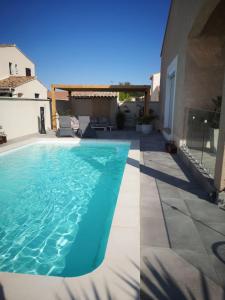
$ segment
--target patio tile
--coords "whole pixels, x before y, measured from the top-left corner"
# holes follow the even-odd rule
[[[126,254],[126,253],[136,261],[139,260],[140,256],[140,230],[139,228],[117,227],[112,231],[111,231],[108,243],[109,246],[107,247],[106,256],[109,257],[117,257],[122,255],[120,254]]]
[[[147,247],[142,249],[142,255],[143,259],[141,262],[142,273],[141,284],[141,295],[146,293],[149,295],[149,299],[179,299],[192,300],[190,299],[206,300],[204,299],[223,300],[223,290],[211,280],[205,276],[194,267],[171,250],[162,248]],[[193,298],[190,294],[190,290],[193,295]],[[208,290],[204,290],[206,286]]]
[[[141,220],[141,247],[145,246],[164,247],[169,247],[168,240],[168,238],[163,218],[156,215],[156,216],[151,218],[149,217],[142,217]]]
[[[211,260],[209,255],[206,253],[199,253],[195,251],[193,251],[182,249],[174,249],[174,250],[176,253],[190,264],[196,268],[201,272],[208,276],[208,278],[209,278],[216,282],[218,281],[218,277],[214,268],[212,260]]]
[[[138,227],[140,223],[139,216],[139,208],[133,207],[122,207],[122,206],[118,209],[116,209],[116,212],[114,217],[112,226],[129,227]]]
[[[214,204],[209,202],[202,199],[197,199],[199,198],[193,199],[190,198],[185,200],[186,203],[191,213],[195,219],[200,220],[204,222],[211,223],[215,222],[216,223],[224,223],[225,221],[225,211],[224,211],[220,209]]]
[[[201,238],[203,241],[206,249],[209,254],[213,254],[218,257],[220,257],[222,263],[223,261],[225,265],[225,236],[222,234],[221,234],[209,226],[199,222],[195,222],[197,228],[201,236]]]
[[[218,283],[225,289],[225,280],[224,276],[225,272],[225,261],[223,256],[223,261],[216,256],[214,255],[210,255],[210,260],[211,258],[212,263],[217,274],[218,279]],[[223,252],[224,254],[224,250],[223,248]]]
[[[190,213],[188,208],[187,207],[185,203],[182,199],[174,197],[173,198],[165,197],[162,200],[161,198],[162,203],[172,208],[173,209],[178,211],[179,212],[184,214],[185,215],[190,217]]]
[[[201,240],[198,232],[191,218],[180,212],[163,203],[163,207],[169,238],[172,248],[178,249],[182,249],[196,251],[203,253],[205,253],[205,250]]]
[[[174,198],[172,197],[178,198],[180,197],[179,190],[174,188],[174,187],[170,185],[164,186],[163,187],[159,186],[159,182],[157,180],[157,184],[159,187],[159,194],[161,199],[168,198]]]

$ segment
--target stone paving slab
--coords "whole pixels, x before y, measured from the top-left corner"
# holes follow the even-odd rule
[[[140,177],[141,185],[141,192],[140,217],[141,235],[140,240],[141,244],[141,248],[147,246],[165,247],[169,247],[169,243],[165,225],[164,220],[163,213],[158,191],[155,180],[155,178],[150,176],[145,172],[145,168],[143,156],[142,155],[140,160],[141,164],[140,169],[141,173]]]
[[[142,248],[141,273],[141,299],[168,300],[224,300],[224,290],[207,277],[184,259],[179,256],[171,249],[151,247]]]

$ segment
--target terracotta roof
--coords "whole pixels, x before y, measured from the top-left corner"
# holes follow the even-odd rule
[[[117,96],[117,92],[97,92],[81,91],[74,91],[73,93],[72,91],[72,96],[79,97],[115,97]]]
[[[56,99],[58,100],[62,100],[66,101],[70,100],[68,98],[68,92],[64,91],[56,91],[55,94]],[[51,91],[48,91],[48,95],[47,93],[48,98],[52,99],[51,98]]]
[[[30,81],[35,79],[35,77],[33,76],[10,76],[10,77],[0,80],[0,88],[14,88]]]
[[[74,97],[82,98],[85,97],[117,97],[117,93],[115,92],[96,92],[78,91],[74,91],[70,94]],[[57,100],[68,101],[68,92],[66,91],[56,91],[55,94]],[[51,98],[51,91],[48,91],[48,98]]]

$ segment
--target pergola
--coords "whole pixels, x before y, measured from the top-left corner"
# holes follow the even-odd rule
[[[71,94],[73,91],[77,91],[98,92],[143,92],[145,96],[144,101],[144,114],[146,117],[149,113],[150,90],[150,85],[77,85],[57,84],[53,84],[51,85],[52,105],[52,123],[53,129],[56,129],[56,103],[55,90],[57,89],[61,90],[68,91],[69,96],[69,100],[71,98]]]

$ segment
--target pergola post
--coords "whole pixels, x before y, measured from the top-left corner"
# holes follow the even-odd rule
[[[55,89],[54,85],[51,85],[51,89],[52,105],[52,124],[53,130],[56,130],[57,129],[56,122],[56,102],[55,93]]]
[[[150,89],[148,89],[145,91],[144,106],[144,115],[147,116],[149,115],[149,109],[150,95]]]
[[[225,121],[225,80],[224,78],[223,89],[222,102],[220,118],[220,127],[219,131],[218,144],[216,158],[215,172],[214,179],[214,184],[218,191],[221,191],[225,189],[225,125],[224,127]]]

